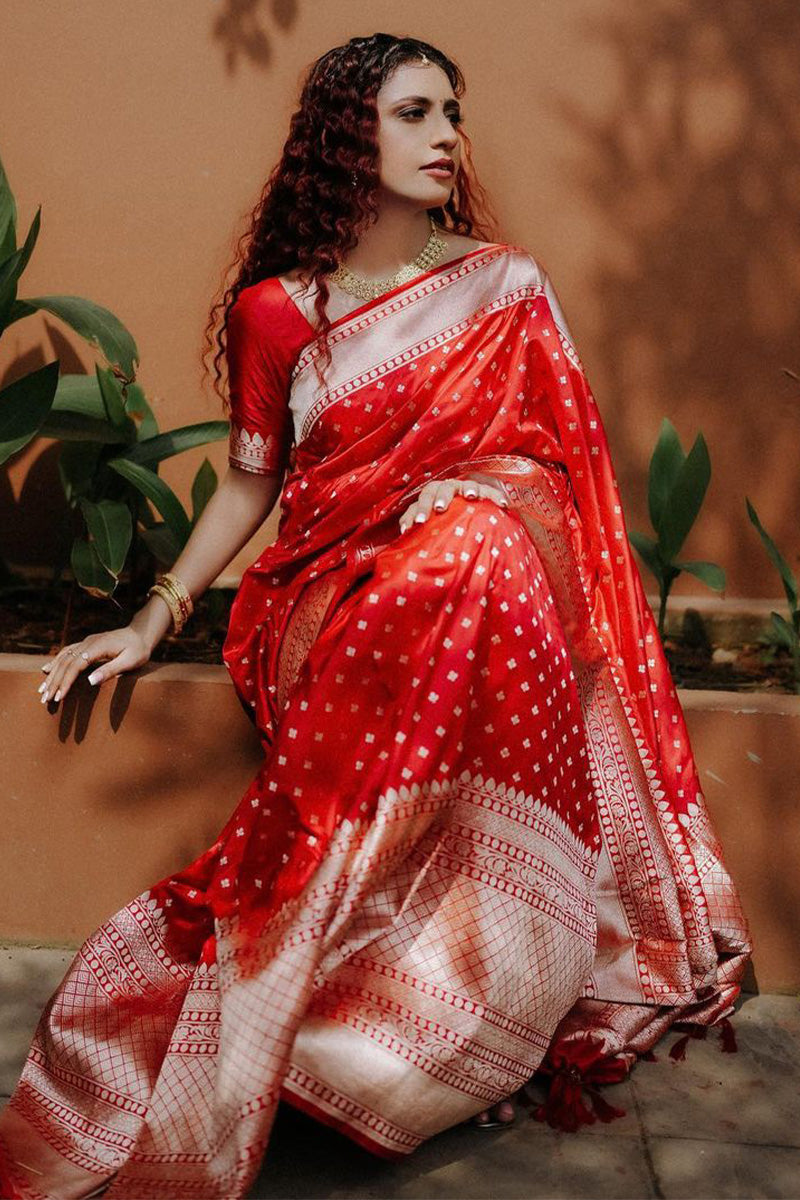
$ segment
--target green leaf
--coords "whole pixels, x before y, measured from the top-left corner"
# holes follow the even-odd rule
[[[55,432],[50,436],[63,436],[72,440],[79,436],[90,440],[110,442],[114,444],[134,442],[137,427],[123,411],[121,425],[117,427],[110,425],[108,410],[99,375],[74,374],[61,376],[48,423],[52,425]],[[110,403],[115,406],[118,398],[121,404],[121,392],[115,391]],[[70,420],[73,415],[84,419],[78,421]],[[118,407],[115,414],[119,417]]]
[[[40,435],[64,441],[82,441],[123,446],[129,444],[129,440],[125,433],[114,428],[105,421],[99,421],[81,414],[68,411],[51,411],[39,430]]]
[[[0,162],[0,263],[9,257],[16,249],[16,235],[17,213],[15,199],[1,160]]]
[[[117,429],[129,431],[132,439],[136,436],[135,427],[126,413],[121,385],[111,369],[95,365],[95,371],[108,421]]]
[[[650,520],[655,532],[659,535],[666,501],[674,485],[685,459],[676,429],[666,416],[662,421],[658,439],[651,459],[649,471],[648,503]]]
[[[5,327],[10,310],[16,299],[18,281],[26,268],[39,235],[41,210],[40,206],[32,222],[26,239],[22,247],[13,253],[0,264],[0,327]]]
[[[725,585],[725,571],[714,563],[703,561],[695,561],[679,562],[675,561],[674,566],[680,570],[691,574],[699,579],[712,589],[716,591],[724,591]]]
[[[37,310],[29,306],[24,302],[19,300],[15,300],[6,316],[4,323],[5,330],[16,321],[23,318],[34,314]]]
[[[100,375],[100,367],[95,375],[74,374],[61,376],[51,411],[43,431],[49,436],[67,440],[84,440],[118,445],[132,444],[136,435],[136,426],[122,408],[121,392]],[[110,411],[121,424],[113,425],[110,420]],[[104,385],[109,395],[104,395]]]
[[[103,566],[117,581],[125,562],[131,541],[133,529],[129,507],[124,502],[105,499],[96,504],[82,498],[80,505],[92,540],[92,544]]]
[[[127,456],[111,458],[107,464],[135,487],[153,504],[178,539],[182,548],[188,538],[191,531],[190,521],[180,502],[168,485],[152,471],[137,463],[131,462]]]
[[[71,566],[76,579],[80,586],[92,595],[101,598],[108,598],[114,593],[117,580],[108,573],[101,562],[93,545],[81,538],[76,538],[73,543],[71,553]]]
[[[658,532],[660,550],[663,559],[668,563],[678,553],[698,515],[710,480],[711,470],[707,447],[702,434],[698,434],[694,444],[682,464],[665,500]]]
[[[60,449],[58,466],[59,474],[66,498],[69,504],[74,505],[80,497],[86,495],[93,485],[98,467],[102,446],[93,442],[69,442],[63,443]]]
[[[78,413],[107,423],[107,413],[97,376],[82,374],[65,374],[60,377],[53,405],[53,411]]]
[[[660,583],[664,575],[663,565],[659,553],[657,543],[647,536],[637,531],[631,530],[628,535],[630,541],[648,568]]]
[[[0,393],[0,465],[24,447],[40,430],[50,409],[57,386],[59,363],[55,361],[7,386]]]
[[[196,474],[191,488],[192,510],[192,527],[194,527],[203,511],[216,490],[218,482],[217,474],[207,457],[201,465]]]
[[[166,524],[160,523],[148,529],[142,530],[140,535],[146,546],[157,560],[168,568],[172,566],[180,554],[183,547],[174,533]]]
[[[210,421],[179,428],[136,443],[126,455],[129,460],[144,465],[153,465],[184,451],[226,438],[229,433],[229,423],[225,421]]]
[[[746,505],[750,520],[757,530],[769,557],[780,573],[790,608],[793,612],[797,610],[798,602],[798,586],[794,574],[773,540],[764,528],[752,503],[746,498]]]
[[[155,527],[160,523],[150,506],[146,498],[140,493],[136,492],[134,497],[138,498],[138,502],[135,513],[137,524],[146,529],[150,529]],[[135,493],[131,493],[132,499]]]
[[[790,650],[794,650],[798,641],[798,634],[794,629],[779,613],[772,611],[771,616],[777,642]]]
[[[135,375],[135,366],[139,360],[138,349],[132,336],[116,316],[109,310],[81,297],[55,295],[26,298],[22,303],[35,310],[45,310],[56,316],[99,350],[112,366],[117,366],[127,379],[132,380]]]
[[[158,435],[159,431],[157,421],[141,386],[137,383],[131,383],[124,389],[126,411],[137,423],[137,437],[139,441],[152,438]]]

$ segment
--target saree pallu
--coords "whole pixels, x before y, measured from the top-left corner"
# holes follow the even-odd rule
[[[264,740],[265,763],[213,846],[194,863],[140,895],[87,940],[41,1019],[19,1086],[0,1120],[13,1195],[79,1197],[110,1177],[109,1198],[241,1197],[256,1176],[281,1096],[387,1158],[407,1154],[426,1139],[518,1091],[537,1071],[552,1082],[545,1117],[567,1129],[592,1116],[579,1101],[585,1083],[604,1119],[614,1114],[595,1087],[621,1078],[676,1020],[698,1029],[727,1020],[751,952],[750,931],[707,812],[681,709],[628,541],[602,421],[548,276],[523,248],[501,243],[435,268],[334,323],[324,388],[315,376],[316,346],[307,345],[292,368],[289,397],[297,454],[284,485],[278,538],[246,572],[234,605],[224,655],[234,686]],[[463,496],[400,533],[398,518],[431,479],[491,479],[510,503]]]

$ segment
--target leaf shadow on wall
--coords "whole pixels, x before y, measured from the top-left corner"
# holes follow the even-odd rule
[[[267,69],[272,63],[274,55],[273,39],[275,31],[286,33],[295,25],[298,14],[298,0],[243,0],[221,0],[220,9],[213,22],[212,35],[222,48],[228,73],[234,74],[243,60],[260,69]]]
[[[685,557],[712,557],[728,570],[736,591],[775,597],[781,590],[747,521],[744,496],[749,493],[777,540],[797,559],[798,480],[796,450],[800,418],[798,387],[784,372],[800,368],[800,93],[796,63],[800,32],[800,6],[793,0],[775,0],[767,9],[749,3],[697,0],[691,7],[660,0],[618,20],[595,22],[586,32],[608,46],[619,83],[614,101],[602,115],[573,100],[556,102],[556,112],[577,137],[581,158],[569,166],[577,191],[594,210],[607,232],[591,287],[598,322],[594,330],[597,393],[617,459],[629,467],[620,473],[620,489],[635,497],[643,519],[646,470],[662,416],[669,415],[687,448],[701,429],[708,441],[714,475],[694,542],[687,540]]]

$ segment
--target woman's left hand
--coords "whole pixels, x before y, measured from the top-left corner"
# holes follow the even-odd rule
[[[485,498],[491,499],[503,507],[508,507],[508,500],[499,481],[491,484],[468,477],[431,481],[424,485],[415,501],[408,507],[400,517],[400,528],[402,533],[415,522],[423,523],[432,510],[441,512],[448,506],[454,495],[461,494],[470,499]]]

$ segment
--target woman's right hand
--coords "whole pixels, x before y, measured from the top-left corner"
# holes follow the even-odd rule
[[[48,676],[39,689],[42,704],[56,703],[64,699],[79,674],[93,664],[103,663],[88,676],[90,684],[95,685],[122,672],[138,668],[149,660],[153,648],[142,632],[132,626],[128,626],[103,633],[90,635],[81,641],[64,647],[41,668]]]

